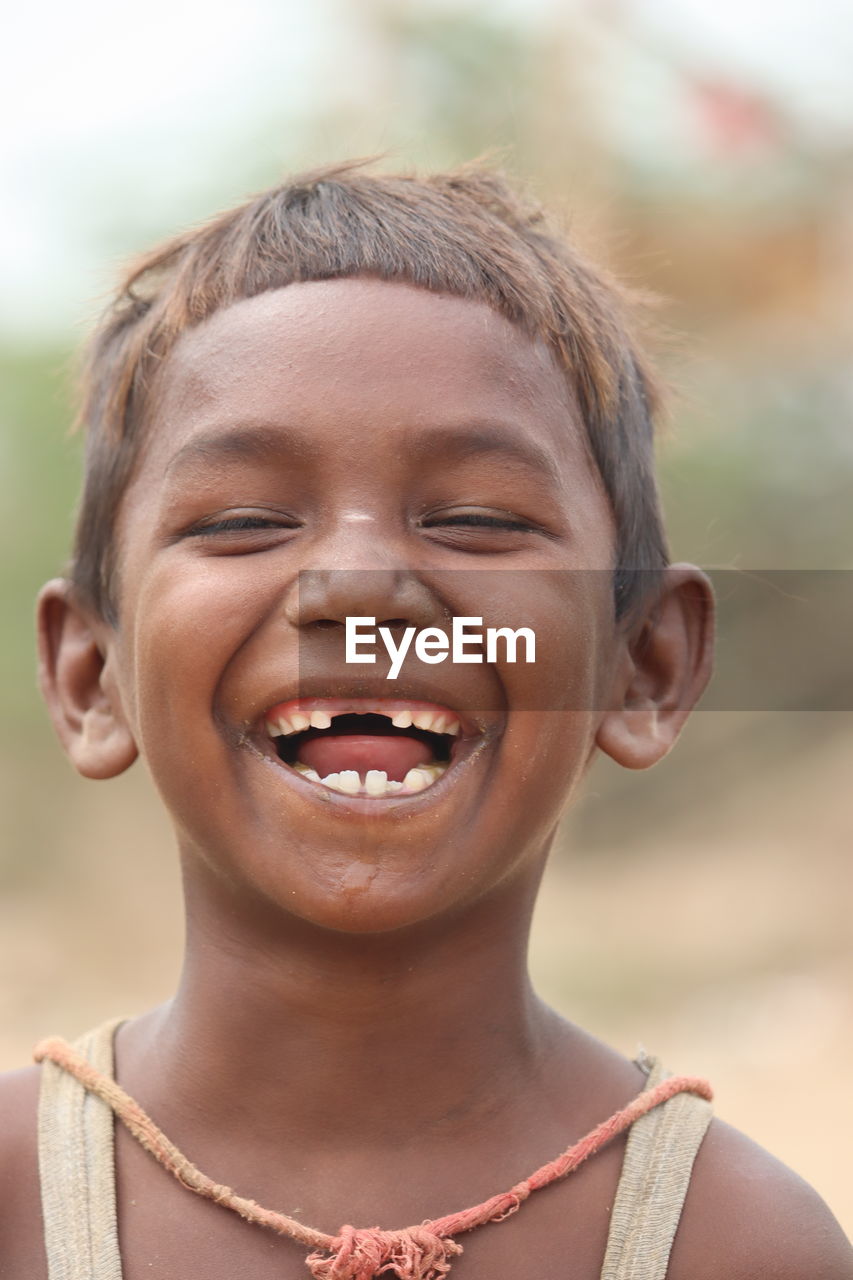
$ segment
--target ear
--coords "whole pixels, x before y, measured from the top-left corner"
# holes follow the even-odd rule
[[[642,770],[658,762],[673,746],[689,714],[708,683],[713,664],[714,598],[709,578],[693,565],[677,564],[665,569],[663,586],[641,620],[625,635],[610,709],[603,715],[595,739],[600,749],[624,767]]]
[[[110,641],[111,629],[104,621],[95,618],[76,601],[70,582],[56,578],[45,585],[38,598],[37,619],[40,687],[62,745],[75,767],[83,776],[100,779],[116,776],[129,767],[136,758],[138,751],[125,717],[114,672],[114,647]]]

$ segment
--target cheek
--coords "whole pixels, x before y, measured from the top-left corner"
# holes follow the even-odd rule
[[[535,663],[524,662],[525,646],[519,641],[514,664],[504,646],[500,645],[498,667],[506,687],[511,691],[511,707],[521,711],[550,712],[573,712],[593,716],[605,707],[615,642],[612,596],[612,575],[610,570],[535,570],[513,575],[524,587],[516,592],[504,592],[500,602],[493,607],[492,616],[514,629],[525,626],[535,633]]]
[[[501,746],[501,779],[496,789],[500,811],[497,827],[502,827],[511,845],[520,848],[535,844],[552,831],[586,772],[594,751],[596,732],[609,692],[615,647],[610,571],[557,571],[527,576],[538,579],[537,588],[529,597],[527,606],[537,632],[537,660],[535,665],[506,664],[501,675],[510,700],[510,713]]]
[[[149,572],[130,603],[134,623],[129,641],[140,749],[149,760],[164,750],[169,751],[179,733],[188,742],[195,739],[201,728],[212,720],[217,690],[225,670],[263,617],[275,604],[264,581],[247,574],[234,557],[228,560],[201,559],[175,572]]]
[[[548,572],[539,576],[535,616],[537,620],[537,664],[505,666],[504,683],[511,692],[512,713],[503,739],[515,808],[527,813],[529,822],[547,828],[556,823],[586,771],[592,757],[598,725],[609,698],[616,647],[610,571],[581,571]]]
[[[593,749],[596,726],[596,716],[584,711],[521,711],[513,714],[504,735],[503,754],[506,769],[505,802],[507,821],[545,831],[554,827],[583,777]]]

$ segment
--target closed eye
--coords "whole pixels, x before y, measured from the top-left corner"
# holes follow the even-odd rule
[[[194,526],[186,531],[186,536],[196,537],[223,532],[239,532],[266,529],[292,529],[297,527],[296,522],[289,522],[283,517],[241,515],[216,520]]]
[[[558,536],[546,528],[508,510],[457,510],[433,511],[419,520],[418,529],[433,542],[461,554],[480,555],[502,555],[525,551],[531,548],[531,535],[550,540]]]
[[[168,540],[174,544],[191,540],[199,554],[207,556],[240,556],[273,550],[292,540],[302,526],[300,522],[283,511],[249,510],[215,513],[196,521],[173,534]]]
[[[517,530],[527,532],[535,532],[534,527],[526,522],[508,517],[491,516],[479,513],[462,514],[445,516],[435,520],[431,523],[422,522],[422,528],[454,526],[460,527],[471,526]]]

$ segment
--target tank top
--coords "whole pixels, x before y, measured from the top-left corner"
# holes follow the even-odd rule
[[[86,1090],[75,1078],[48,1060],[43,1063],[38,1116],[38,1147],[42,1205],[49,1280],[123,1280],[117,1226],[114,1155],[114,1116],[109,1105]],[[711,1119],[711,1104],[692,1093],[679,1093],[634,1122],[629,1133],[612,1214],[600,1280],[665,1280],[671,1250],[697,1151]],[[107,1023],[77,1040],[75,1047],[100,1071],[112,1077],[114,1070],[113,1037],[122,1019]],[[647,1087],[653,1086],[668,1075],[658,1060],[643,1053],[636,1062],[648,1076]]]

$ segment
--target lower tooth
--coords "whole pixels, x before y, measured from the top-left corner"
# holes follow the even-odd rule
[[[402,781],[388,779],[385,771],[367,770],[363,784],[358,771],[348,770],[330,774],[322,778],[312,769],[300,763],[293,767],[305,778],[318,782],[341,793],[351,795],[364,794],[374,797],[380,797],[404,791],[413,794],[425,789],[442,776],[448,766],[444,763],[435,763],[410,769]]]

